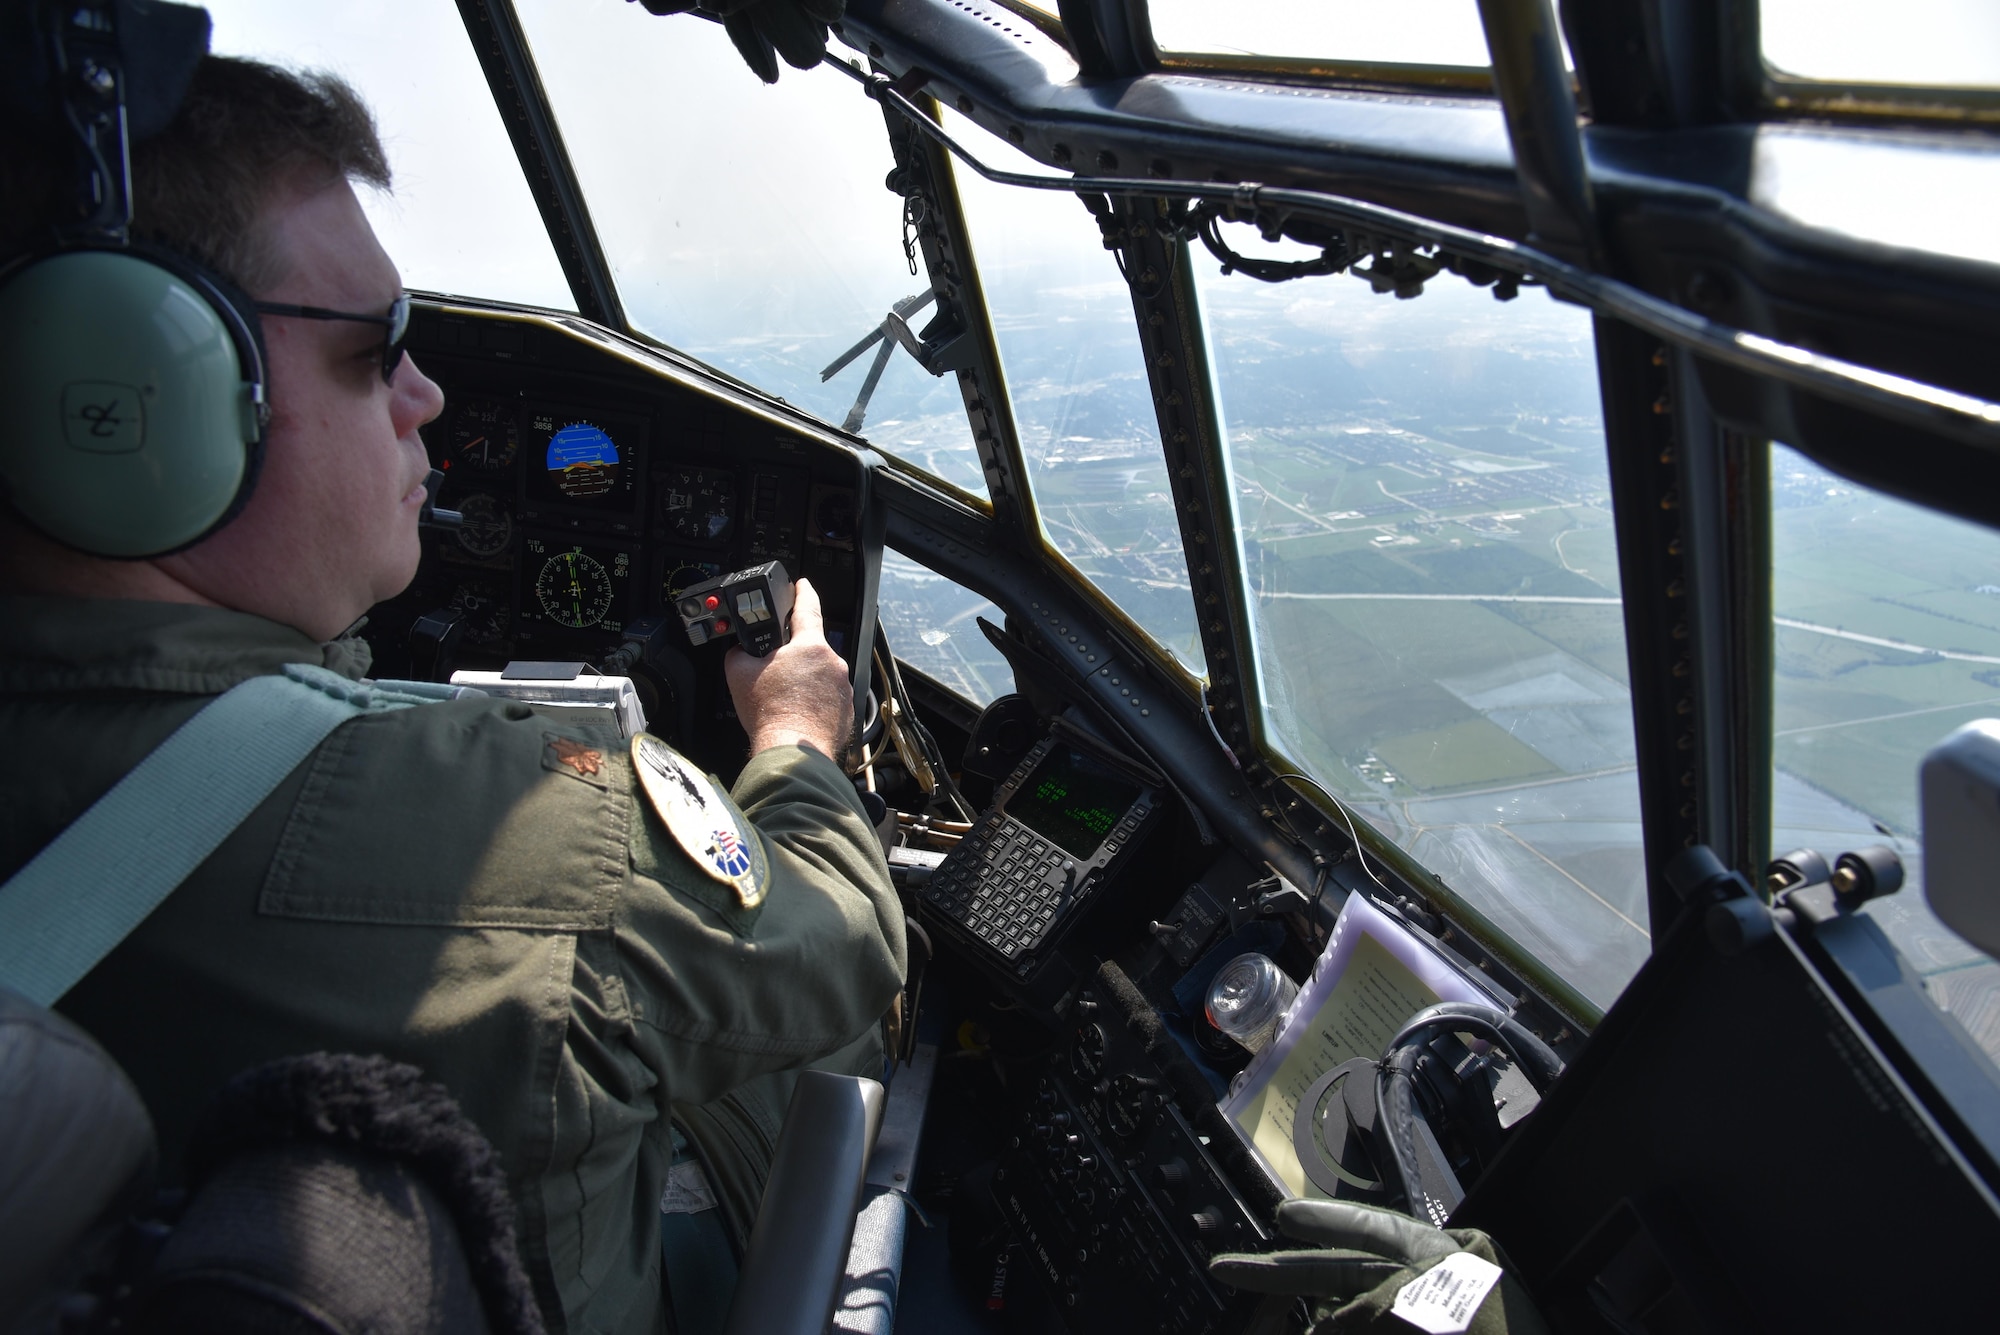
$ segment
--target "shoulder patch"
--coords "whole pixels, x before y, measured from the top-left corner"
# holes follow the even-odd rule
[[[753,909],[762,903],[768,886],[769,870],[756,836],[744,828],[744,818],[716,783],[658,738],[642,732],[631,740],[631,761],[640,786],[657,815],[679,845],[705,874],[733,889],[742,908]]]

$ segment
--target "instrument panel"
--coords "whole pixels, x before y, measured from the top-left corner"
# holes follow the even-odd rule
[[[625,642],[634,623],[673,615],[672,603],[681,588],[732,569],[774,559],[814,581],[833,646],[850,659],[861,617],[872,618],[871,554],[858,541],[866,482],[862,455],[726,385],[702,386],[677,362],[652,374],[640,359],[549,327],[421,306],[413,315],[411,354],[446,393],[445,412],[421,430],[427,453],[444,478],[437,504],[464,515],[456,530],[425,530],[419,575],[406,593],[372,610],[366,627],[380,676],[444,677],[454,668],[491,668],[519,659],[597,662]],[[688,655],[695,676],[719,679],[719,669],[680,642],[668,651]],[[703,708],[712,718],[727,714],[726,694],[703,688]],[[448,631],[448,646],[422,641]]]

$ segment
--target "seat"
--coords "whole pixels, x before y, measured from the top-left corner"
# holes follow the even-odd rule
[[[58,1299],[81,1277],[109,1262],[127,1215],[150,1199],[155,1165],[153,1126],[137,1093],[116,1063],[85,1033],[59,1015],[0,988],[0,1203],[0,1330],[52,1328]]]
[[[778,1142],[724,1329],[726,1335],[823,1335],[842,1295],[869,1158],[882,1125],[885,1088],[875,1080],[808,1069],[800,1073]]]
[[[298,1258],[266,1217],[271,1207],[287,1210],[325,1236],[413,1234],[383,1254],[421,1253],[445,1259],[445,1271],[407,1276],[415,1304],[357,1314],[371,1329],[538,1329],[524,1277],[516,1271],[499,1283],[488,1273],[496,1250],[512,1260],[512,1237],[464,1236],[465,1202],[441,1199],[411,1166],[355,1147],[292,1142],[280,1147],[258,1126],[275,1092],[389,1074],[399,1096],[418,1073],[381,1060],[318,1055],[265,1066],[231,1084],[238,1112],[225,1129],[228,1153],[207,1171],[140,1292],[154,1294],[142,1311],[124,1314],[132,1328],[262,1329],[289,1310],[284,1293],[300,1292],[323,1310],[336,1295],[374,1293],[363,1306],[381,1306],[378,1279],[394,1279],[395,1265],[296,1270]],[[115,1062],[81,1030],[55,1013],[0,989],[0,1200],[0,1329],[53,1329],[59,1302],[74,1318],[81,1281],[114,1268],[127,1220],[146,1211],[156,1166],[152,1126],[139,1097]],[[870,1182],[870,1158],[883,1129],[887,1095],[875,1080],[811,1070],[801,1072],[783,1126],[724,1329],[727,1335],[821,1335],[832,1322],[845,1331],[886,1332],[892,1327],[906,1207],[889,1177],[906,1178],[922,1116],[932,1053],[927,1048],[900,1084],[883,1182]],[[369,1248],[307,1249],[367,1262]]]

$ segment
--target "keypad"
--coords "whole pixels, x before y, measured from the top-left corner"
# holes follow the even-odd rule
[[[931,910],[956,924],[1010,962],[1039,947],[1063,909],[1066,887],[1072,888],[1079,869],[1075,860],[1062,849],[995,814],[973,830],[939,867],[921,892]]]

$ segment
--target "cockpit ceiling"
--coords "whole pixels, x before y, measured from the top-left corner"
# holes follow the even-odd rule
[[[1585,129],[1584,152],[1608,269],[1655,296],[1736,328],[1991,401],[2000,393],[2000,265],[1938,251],[1938,213],[1978,216],[1977,184],[1990,174],[1992,146],[1977,137],[1932,138],[1919,145],[1871,129],[1826,129],[1806,140],[1741,124],[1659,130],[1600,125]],[[1049,38],[987,21],[977,6],[931,5],[922,0],[859,0],[842,27],[846,41],[895,75],[924,70],[927,92],[1050,167],[1082,174],[1282,183],[1380,203],[1485,233],[1521,238],[1527,229],[1501,111],[1493,99],[1350,90],[1162,71],[1064,81],[1041,54]],[[1749,434],[1789,440],[1846,476],[1986,522],[2000,516],[2000,468],[1992,451],[1904,428],[1703,362],[1703,382],[1730,425]],[[1815,179],[1826,180],[1825,155],[1877,153],[1894,143],[1965,170],[1925,174],[1945,194],[1885,201],[1859,170],[1850,177],[1845,230],[1806,224],[1753,202],[1772,195],[1757,182],[1799,175],[1812,153]],[[1926,479],[1978,476],[1982,486],[1942,489]],[[1822,196],[1811,216],[1825,218],[1831,205]]]

